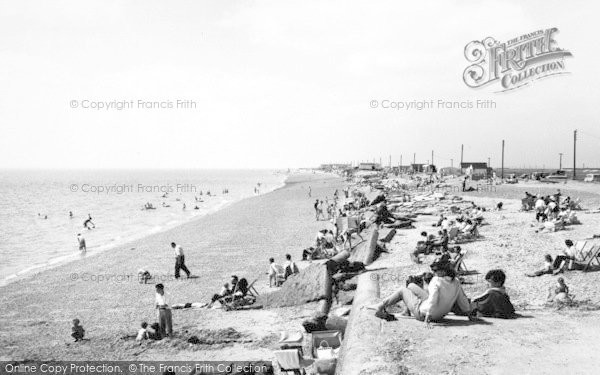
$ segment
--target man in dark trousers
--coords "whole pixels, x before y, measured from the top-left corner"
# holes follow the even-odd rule
[[[189,279],[191,275],[191,273],[185,264],[185,260],[182,247],[173,242],[172,241],[171,245],[174,250],[176,258],[175,269],[175,277],[177,280],[180,276],[180,270],[182,270],[187,273],[186,274]]]

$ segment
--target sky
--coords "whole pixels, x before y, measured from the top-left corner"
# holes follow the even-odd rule
[[[282,168],[309,167],[332,162],[384,161],[429,163],[433,149],[435,165],[444,166],[457,165],[463,144],[465,162],[491,161],[491,167],[500,167],[502,140],[505,140],[505,166],[558,168],[560,152],[563,166],[573,166],[573,130],[578,129],[577,165],[600,167],[600,134],[597,23],[600,3],[591,1],[433,1],[168,1],[44,1],[0,0],[0,168]],[[518,90],[497,93],[499,85],[474,89],[463,83],[463,72],[469,64],[463,52],[469,42],[491,37],[503,42],[534,31],[555,27],[560,31],[554,36],[558,46],[574,54],[565,60],[566,74],[538,80]],[[425,101],[463,102],[491,99],[497,107],[489,109],[448,109],[400,110],[389,108],[391,102]],[[195,108],[177,108],[177,101],[195,103]],[[147,108],[155,101],[174,108]],[[113,106],[127,102],[131,107],[118,110]],[[112,108],[96,108],[112,102]]]

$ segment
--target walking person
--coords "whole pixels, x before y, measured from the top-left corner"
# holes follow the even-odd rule
[[[164,286],[161,282],[155,286],[156,291],[155,300],[155,307],[158,311],[158,318],[160,330],[161,337],[167,337],[172,336],[173,331],[172,326],[172,317],[171,310],[166,301],[164,290]]]
[[[174,250],[176,259],[175,266],[175,278],[179,280],[180,274],[180,270],[182,270],[186,273],[188,278],[190,278],[191,274],[191,273],[185,264],[185,259],[182,247],[173,242],[172,241],[171,245]]]
[[[317,199],[314,204],[314,206],[316,218],[317,222],[319,219],[319,200]]]
[[[86,252],[87,250],[85,238],[80,234],[82,233],[78,233],[77,238],[79,245],[79,250],[83,252]]]

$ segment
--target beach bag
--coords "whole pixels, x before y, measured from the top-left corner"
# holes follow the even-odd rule
[[[317,354],[317,358],[321,360],[326,360],[335,358],[333,348],[329,346],[328,342],[324,340],[320,342],[320,346],[316,349]]]

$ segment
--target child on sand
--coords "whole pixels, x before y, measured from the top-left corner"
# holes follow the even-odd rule
[[[279,278],[283,276],[285,271],[283,267],[275,262],[274,258],[270,258],[269,261],[269,269],[268,273],[269,279],[269,287],[273,287],[273,286],[277,287],[280,286],[280,280]]]
[[[141,328],[138,332],[136,339],[136,341],[140,341],[149,339],[149,334],[147,328],[148,326],[147,322],[142,322],[141,324]]]
[[[549,288],[549,293],[547,298],[548,302],[566,302],[570,300],[569,295],[568,297],[569,289],[565,283],[563,278],[559,277],[555,288]]]
[[[85,334],[85,330],[80,324],[79,318],[78,320],[76,317],[73,321],[72,333],[71,335],[74,339],[75,342],[82,341]]]
[[[545,274],[549,274],[553,273],[553,269],[554,270],[552,257],[550,254],[546,254],[545,257],[545,261],[544,266],[543,268],[532,273],[527,273],[526,276],[533,277],[540,276]]]
[[[490,317],[507,319],[514,318],[515,310],[504,287],[506,276],[502,270],[498,269],[493,269],[486,274],[485,279],[488,284],[488,289],[481,295],[474,297],[471,303],[472,310],[483,316]]]

